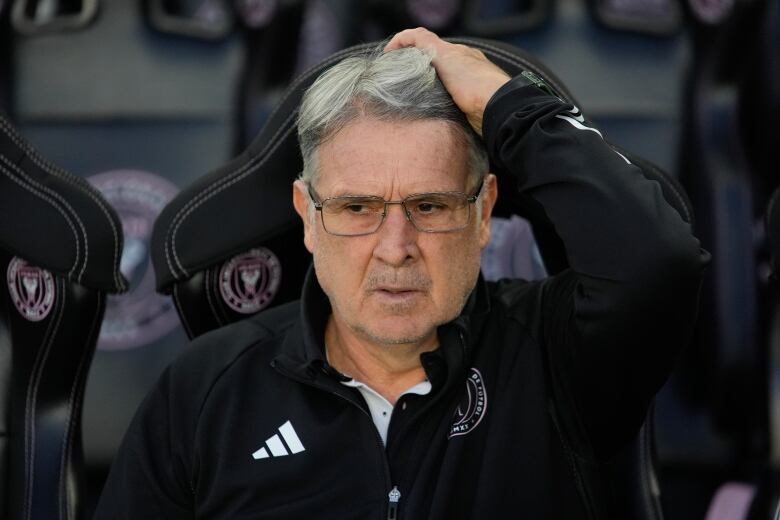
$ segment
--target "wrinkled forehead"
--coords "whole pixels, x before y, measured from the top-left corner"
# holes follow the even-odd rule
[[[329,189],[347,193],[363,188],[365,193],[398,189],[406,194],[427,191],[464,191],[469,167],[467,141],[461,130],[451,122],[430,119],[420,120],[381,121],[367,116],[352,121],[319,145],[317,152],[317,189]],[[337,194],[329,192],[329,197]]]

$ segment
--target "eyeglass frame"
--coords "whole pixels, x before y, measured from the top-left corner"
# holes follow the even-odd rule
[[[400,205],[406,218],[414,227],[417,231],[425,233],[446,233],[458,231],[466,228],[471,219],[471,211],[469,206],[469,215],[466,221],[462,227],[444,230],[428,230],[420,229],[415,222],[406,206],[406,201],[413,197],[418,197],[424,195],[440,195],[444,194],[461,195],[465,196],[467,204],[475,204],[481,194],[485,181],[485,176],[482,176],[478,187],[474,195],[469,196],[464,192],[455,191],[439,192],[426,192],[413,194],[409,195],[401,200],[393,201],[388,201],[376,196],[364,195],[346,195],[326,198],[318,201],[318,197],[310,183],[306,182],[308,193],[316,211],[319,211],[323,228],[328,234],[336,236],[352,237],[359,236],[365,236],[376,233],[381,227],[388,213],[387,205]],[[375,230],[369,232],[354,234],[342,234],[329,231],[325,223],[323,212],[323,206],[327,201],[342,198],[354,198],[356,199],[367,198],[382,200],[384,206],[381,219]]]

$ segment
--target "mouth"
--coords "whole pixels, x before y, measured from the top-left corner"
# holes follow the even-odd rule
[[[398,302],[410,301],[422,295],[422,291],[416,288],[408,287],[378,287],[373,290],[373,293],[384,300]]]
[[[414,287],[400,286],[380,286],[373,289],[376,291],[392,293],[417,292],[419,292],[419,289]]]

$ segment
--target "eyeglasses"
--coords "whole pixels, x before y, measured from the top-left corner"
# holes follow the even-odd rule
[[[475,203],[479,196],[484,183],[484,178],[473,196],[460,192],[439,192],[415,194],[398,201],[387,201],[377,196],[344,196],[329,198],[319,201],[312,187],[308,186],[309,194],[316,210],[320,212],[323,228],[330,234],[341,236],[356,236],[372,234],[378,230],[387,215],[387,206],[393,204],[401,205],[406,217],[418,231],[432,233],[450,232],[465,229],[470,219],[471,205]]]

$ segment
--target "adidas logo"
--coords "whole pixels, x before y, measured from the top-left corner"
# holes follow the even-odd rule
[[[304,447],[296,433],[290,421],[288,421],[278,428],[279,434],[275,434],[265,441],[265,446],[252,453],[252,457],[257,460],[272,457],[279,457],[299,453],[305,451]],[[281,440],[284,439],[284,444]]]

